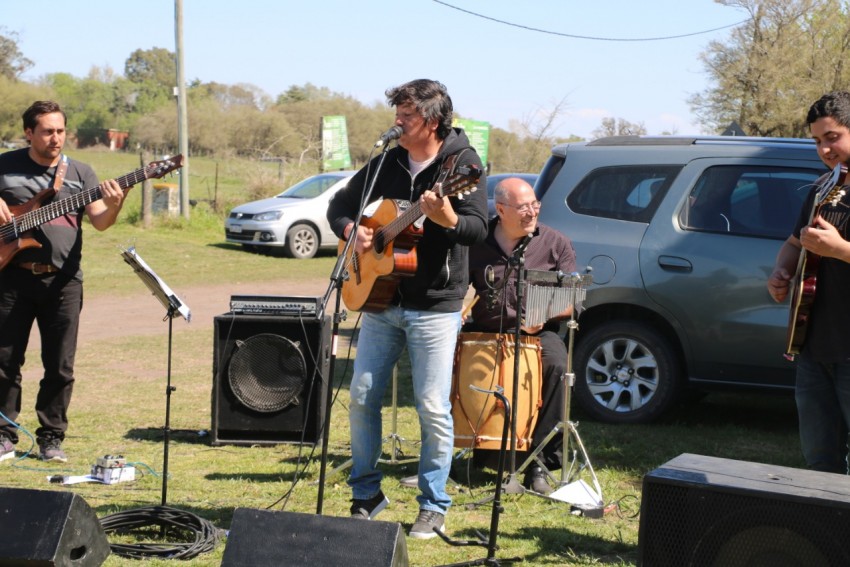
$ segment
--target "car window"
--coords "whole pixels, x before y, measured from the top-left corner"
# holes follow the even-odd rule
[[[790,234],[806,196],[821,172],[817,170],[771,167],[741,166],[714,166],[706,169],[696,183],[679,215],[679,223],[684,229],[783,239]]]
[[[316,198],[339,181],[341,177],[333,175],[318,175],[305,179],[276,196],[279,197],[309,199]]]
[[[567,202],[571,209],[581,214],[638,222],[649,222],[663,197],[682,167],[678,165],[641,165],[636,166],[608,167],[597,169],[584,178],[570,195]]]

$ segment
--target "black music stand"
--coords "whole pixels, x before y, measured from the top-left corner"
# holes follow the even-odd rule
[[[161,505],[165,507],[167,500],[167,487],[170,432],[170,404],[172,392],[177,389],[171,385],[173,319],[181,315],[189,323],[192,316],[189,307],[179,299],[175,293],[165,284],[136,252],[134,246],[122,250],[121,255],[166,310],[166,315],[164,319],[168,319],[168,352],[165,423],[163,428],[164,434],[164,446]]]

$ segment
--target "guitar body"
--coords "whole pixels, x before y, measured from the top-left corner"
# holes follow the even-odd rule
[[[790,296],[791,305],[785,353],[789,355],[798,354],[802,348],[807,331],[808,319],[815,296],[817,280],[816,275],[819,262],[819,256],[804,251],[801,252],[796,275],[794,279]]]
[[[354,310],[368,312],[381,312],[389,305],[394,296],[401,279],[415,275],[417,264],[417,257],[415,247],[423,231],[410,225],[393,240],[381,245],[381,230],[401,216],[401,208],[396,201],[388,199],[383,201],[372,216],[364,218],[361,224],[375,231],[374,247],[363,254],[356,253],[353,248],[347,254],[345,263],[348,267],[349,277],[342,285],[342,296],[347,308]],[[337,253],[341,253],[345,245],[345,241],[341,241]]]
[[[3,225],[0,229],[0,233],[3,237],[0,243],[0,270],[6,267],[18,252],[30,248],[39,248],[42,246],[36,239],[31,236],[31,231],[26,232],[17,237],[9,231],[1,230],[9,225]],[[55,193],[54,188],[48,188],[41,191],[34,197],[25,203],[19,205],[9,206],[10,212],[16,217],[18,217],[35,210],[41,207],[43,202],[52,197]]]

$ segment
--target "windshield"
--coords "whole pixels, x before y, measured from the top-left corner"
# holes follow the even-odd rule
[[[316,198],[339,181],[342,177],[335,175],[316,175],[300,182],[277,195],[278,198],[288,198],[309,199]]]

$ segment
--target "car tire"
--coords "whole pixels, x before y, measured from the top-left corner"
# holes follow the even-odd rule
[[[298,224],[293,226],[287,231],[284,249],[287,256],[292,258],[303,259],[312,258],[317,252],[319,245],[319,238],[317,233],[314,228],[306,224]]]
[[[607,322],[591,329],[576,342],[574,354],[574,365],[576,376],[574,392],[578,404],[591,418],[608,423],[647,423],[656,419],[676,402],[682,389],[679,357],[666,338],[655,330],[636,322],[619,320]]]

